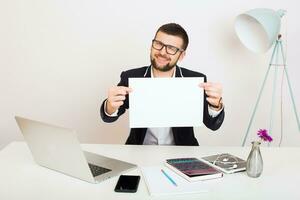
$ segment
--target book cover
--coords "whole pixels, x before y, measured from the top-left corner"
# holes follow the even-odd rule
[[[178,174],[180,175],[189,181],[205,180],[210,179],[219,178],[223,176],[223,173],[210,165],[196,158],[177,158],[173,159],[167,159],[165,164],[168,167]]]
[[[233,173],[243,171],[247,170],[246,169],[246,161],[238,157],[227,153],[222,153],[224,154],[210,155],[212,156],[203,157],[202,159],[209,164],[210,164],[220,170],[225,173]]]

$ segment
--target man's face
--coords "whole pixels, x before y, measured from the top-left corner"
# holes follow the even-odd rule
[[[151,50],[150,59],[151,57],[151,63],[154,68],[160,71],[165,72],[170,70],[175,67],[178,61],[178,60],[182,60],[185,54],[186,53],[182,50],[183,42],[182,38],[181,38],[177,36],[169,35],[163,32],[158,32],[155,38],[154,39],[154,43],[156,43],[156,46],[152,45]],[[178,49],[176,53],[174,54],[175,50]],[[163,48],[159,50],[159,46],[160,48],[162,47]],[[162,45],[168,45],[166,46],[161,47],[163,46]]]

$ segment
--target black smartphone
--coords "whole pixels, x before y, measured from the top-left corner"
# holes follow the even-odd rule
[[[132,193],[136,192],[139,184],[140,178],[140,176],[126,175],[121,175],[119,178],[114,191],[117,192],[121,192]]]

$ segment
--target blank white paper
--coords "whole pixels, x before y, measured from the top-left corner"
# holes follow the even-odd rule
[[[131,128],[154,127],[169,127],[202,126],[203,112],[203,89],[198,86],[205,80],[199,77],[195,78],[186,77],[188,78],[129,78],[129,86],[133,90],[129,95],[129,122]]]
[[[216,186],[217,183],[218,185],[218,181],[214,182],[213,185],[208,181],[200,181],[190,182],[181,177],[174,172],[169,169],[165,167],[153,166],[149,166],[151,167],[142,167],[141,170],[148,189],[150,195],[153,196],[167,195],[190,194],[201,193],[210,191],[210,188]],[[161,171],[162,168],[173,180],[174,180],[177,185],[178,186],[174,186],[165,176]]]

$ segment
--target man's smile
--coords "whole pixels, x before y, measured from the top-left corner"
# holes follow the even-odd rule
[[[163,65],[165,65],[169,63],[170,59],[166,58],[162,56],[156,55],[156,59],[158,63],[158,64]]]

